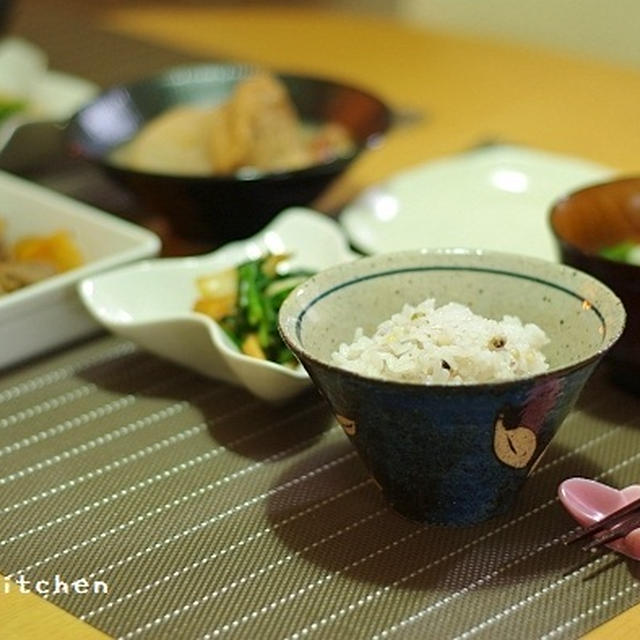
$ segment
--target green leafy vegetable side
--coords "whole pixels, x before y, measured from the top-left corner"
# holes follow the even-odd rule
[[[608,247],[603,248],[598,252],[600,256],[612,260],[622,262],[629,262],[630,255],[640,246],[637,242],[629,241],[624,241]]]
[[[0,121],[1,121],[13,115],[22,111],[27,108],[27,103],[22,100],[14,99],[0,98]]]
[[[238,279],[238,291],[235,312],[221,319],[220,324],[233,341],[241,348],[248,336],[255,335],[262,350],[267,359],[280,364],[295,364],[295,358],[283,342],[278,331],[278,311],[283,301],[294,288],[313,274],[303,270],[281,274],[277,273],[271,255],[243,263],[237,267]]]

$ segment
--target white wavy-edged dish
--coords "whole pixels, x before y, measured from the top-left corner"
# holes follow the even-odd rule
[[[215,321],[205,315],[190,311],[198,295],[195,283],[196,278],[257,257],[267,251],[292,253],[291,266],[317,270],[356,258],[337,223],[322,214],[303,208],[291,208],[282,212],[263,230],[248,240],[231,243],[210,254],[186,258],[163,258],[145,261],[83,280],[79,285],[80,296],[90,313],[108,330],[131,340],[147,350],[212,378],[243,386],[257,397],[272,402],[281,402],[294,396],[310,385],[310,380],[302,368],[293,369],[247,356],[238,351]]]

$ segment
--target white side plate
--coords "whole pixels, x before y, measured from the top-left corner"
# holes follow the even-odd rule
[[[578,187],[611,177],[612,170],[590,162],[549,153],[513,146],[497,146],[479,149],[422,165],[396,175],[381,185],[369,188],[341,214],[340,220],[354,246],[368,254],[418,248],[457,247],[480,248],[524,254],[551,260],[558,259],[547,221],[548,210],[553,201]]]

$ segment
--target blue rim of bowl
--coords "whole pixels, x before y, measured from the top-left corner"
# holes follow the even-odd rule
[[[481,388],[506,387],[516,382],[554,378],[586,366],[590,363],[597,360],[617,342],[624,329],[626,317],[622,304],[617,295],[605,285],[588,274],[562,265],[557,266],[579,273],[587,278],[596,282],[617,302],[624,314],[617,333],[607,337],[607,322],[604,315],[592,302],[568,288],[541,278],[502,269],[454,265],[440,266],[408,267],[381,271],[361,276],[338,284],[317,295],[296,315],[294,332],[298,345],[294,346],[288,338],[285,331],[281,331],[283,339],[292,350],[304,353],[304,357],[326,369],[335,371],[356,379],[371,381],[390,387],[433,388],[464,391],[472,387]],[[513,379],[455,384],[429,384],[391,380],[370,376],[366,376],[343,368],[312,356],[303,346],[301,336],[301,326],[305,315],[318,302],[339,290],[375,278],[404,273],[439,270],[444,271],[471,271],[489,273],[536,282],[560,291],[588,305],[588,309],[596,314],[604,330],[602,346],[590,356],[579,361],[562,367],[553,368],[545,372],[518,377]]]

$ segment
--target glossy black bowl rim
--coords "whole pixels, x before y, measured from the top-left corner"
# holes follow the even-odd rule
[[[305,179],[334,174],[342,170],[359,156],[363,151],[377,146],[393,124],[394,112],[384,100],[370,91],[352,83],[343,82],[320,75],[299,73],[247,63],[206,63],[200,63],[174,66],[149,76],[129,82],[113,85],[103,90],[92,100],[71,117],[65,128],[66,143],[71,154],[92,162],[113,173],[146,180],[159,180],[192,184],[217,183],[221,184],[238,183],[266,184]],[[128,92],[132,89],[169,80],[178,74],[216,68],[249,72],[253,70],[267,70],[278,77],[303,80],[320,83],[357,92],[377,103],[384,118],[383,126],[377,131],[370,134],[364,141],[356,143],[352,153],[338,157],[328,162],[294,170],[243,176],[238,174],[224,175],[215,174],[207,175],[184,175],[144,171],[130,168],[107,161],[103,154],[90,152],[73,137],[73,130],[81,116],[106,97],[116,92]]]

